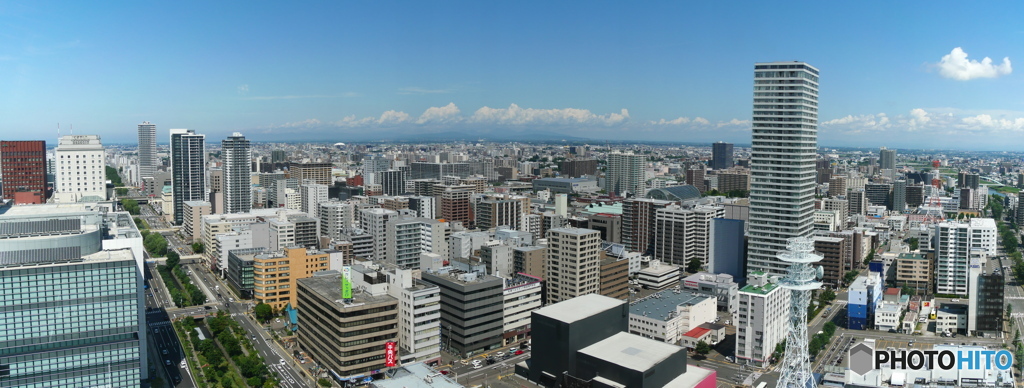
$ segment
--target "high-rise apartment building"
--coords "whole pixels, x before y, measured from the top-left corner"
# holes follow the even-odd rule
[[[157,162],[156,139],[156,125],[146,121],[138,125],[138,161],[140,182],[143,182],[145,177],[155,177]]]
[[[845,196],[847,192],[847,180],[845,176],[840,176],[836,175],[831,177],[829,181],[829,197]]]
[[[785,250],[788,238],[807,236],[812,233],[816,177],[815,165],[817,157],[818,70],[809,64],[798,62],[755,63],[754,84],[754,106],[752,120],[752,151],[750,164],[752,176],[749,223],[748,272],[761,271],[779,275],[784,274],[788,266],[775,256]]]
[[[864,188],[867,199],[870,205],[891,207],[889,202],[892,185],[885,183],[867,183]]]
[[[333,179],[331,173],[332,163],[303,163],[291,162],[289,165],[289,178],[296,179],[298,183],[302,183],[308,180],[313,180],[316,184],[333,185]]]
[[[892,186],[892,195],[891,210],[902,213],[907,210],[907,180],[896,180]]]
[[[750,188],[750,171],[742,168],[734,168],[730,169],[718,171],[716,175],[718,180],[717,185],[717,190],[722,193],[727,193],[731,191],[740,190],[749,192]]]
[[[317,184],[304,184],[300,186],[300,197],[301,205],[300,210],[309,216],[315,218],[319,217],[318,212],[320,208],[320,203],[327,202],[328,200],[328,192],[329,188],[327,185]]]
[[[645,156],[641,155],[617,153],[608,154],[607,165],[606,184],[605,188],[609,194],[622,196],[627,193],[635,197],[641,197],[644,193],[644,176]]]
[[[711,168],[714,170],[726,169],[734,166],[733,157],[733,151],[734,145],[731,143],[720,142],[712,143],[712,159]]]
[[[850,215],[859,214],[861,215],[866,214],[868,205],[868,197],[865,189],[851,189],[848,193],[847,197],[848,205],[848,210]]]
[[[505,226],[515,230],[525,230],[525,215],[529,210],[529,201],[527,197],[519,196],[498,196],[483,200],[476,204],[474,217],[477,228],[488,229]]]
[[[594,230],[577,228],[556,228],[547,231],[547,236],[549,243],[547,251],[546,270],[545,280],[547,289],[547,305],[574,298],[578,296],[600,292],[600,233]]]
[[[390,170],[391,168],[391,160],[385,157],[378,155],[374,155],[363,159],[363,176],[365,185],[381,184],[377,177],[377,173]],[[397,194],[388,194],[392,196]]]
[[[320,203],[319,208],[318,216],[320,220],[320,235],[329,237],[333,240],[342,240],[342,233],[353,226],[355,219],[355,208],[353,203],[349,202],[344,202],[335,200]]]
[[[385,195],[399,195],[405,193],[405,172],[398,170],[376,171],[374,182],[382,187],[381,189]],[[366,185],[370,185],[372,183],[366,183]]]
[[[414,217],[392,217],[386,223],[386,244],[384,260],[389,263],[404,269],[420,269],[420,253],[433,253],[445,258],[449,256],[449,245],[445,237],[447,224],[436,220]]]
[[[106,201],[105,152],[98,135],[69,135],[61,137],[55,150],[56,166],[56,183],[54,196],[56,201],[66,203],[77,202],[85,197],[91,197]]]
[[[970,266],[996,253],[996,242],[997,228],[994,220],[990,218],[975,218],[967,222],[945,222],[935,225],[935,252],[936,272],[935,293],[941,294],[968,296]]]
[[[17,204],[40,204],[46,202],[46,141],[0,141],[0,175],[3,181],[2,191],[4,199],[11,199]]]
[[[197,134],[192,130],[184,129],[170,129],[171,163],[173,181],[173,220],[176,225],[180,225],[182,220],[183,202],[188,201],[206,201],[206,170],[205,135]]]
[[[711,205],[681,206],[672,205],[656,211],[653,247],[653,257],[661,262],[685,267],[692,260],[698,260],[703,268],[707,267],[709,260],[710,233],[711,221],[715,218],[722,218],[726,215],[724,207]]]
[[[565,177],[572,178],[581,177],[585,175],[590,176],[596,175],[597,169],[597,159],[570,159],[559,162],[559,173],[561,177]]]
[[[879,165],[880,170],[884,170],[887,169],[891,170],[895,170],[896,166],[896,161],[897,151],[894,149],[887,149],[884,147],[880,148]]]
[[[623,201],[622,222],[622,242],[628,250],[645,254],[651,251],[655,228],[656,210],[664,208],[673,203],[672,201],[643,198],[632,198]]]
[[[692,166],[685,171],[685,177],[686,183],[695,187],[702,193],[708,190],[704,182],[705,180],[705,166],[698,164]]]
[[[222,154],[224,177],[223,185],[224,195],[224,213],[246,213],[252,208],[252,187],[251,183],[252,153],[250,141],[240,133],[236,132],[222,142]]]

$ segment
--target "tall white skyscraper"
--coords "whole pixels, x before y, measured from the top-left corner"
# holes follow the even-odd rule
[[[187,201],[206,201],[205,135],[197,134],[192,130],[184,129],[170,129],[173,201],[174,223],[180,225],[182,221],[183,203]]]
[[[106,200],[105,154],[99,135],[70,135],[60,137],[55,152],[56,167],[55,202],[77,202],[84,197],[91,196]]]
[[[154,177],[156,170],[156,126],[147,121],[138,125],[138,152],[139,180],[141,181],[146,177]]]
[[[250,141],[245,138],[241,133],[236,132],[222,142],[222,158],[224,165],[223,169],[224,213],[245,213],[250,211],[252,205],[251,166],[252,154]]]
[[[800,62],[755,63],[752,128],[751,180],[747,274],[759,271],[781,276],[785,274],[789,265],[780,261],[775,255],[787,249],[787,239],[812,234],[816,177],[815,167],[817,146],[818,78],[819,70],[808,64]]]
[[[897,151],[894,149],[888,149],[883,146],[880,150],[879,164],[879,168],[883,170],[885,169],[894,170],[896,165],[896,161]]]
[[[645,156],[631,154],[613,153],[608,155],[608,162],[606,180],[606,189],[609,194],[622,195],[627,192],[635,197],[642,197],[644,193],[644,174]]]

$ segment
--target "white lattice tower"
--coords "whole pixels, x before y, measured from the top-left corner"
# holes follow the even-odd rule
[[[788,274],[780,280],[780,285],[791,291],[791,311],[784,358],[781,367],[781,374],[777,387],[784,388],[816,388],[816,383],[812,374],[808,346],[809,342],[807,313],[812,291],[820,288],[822,283],[818,280],[821,276],[821,267],[812,265],[822,260],[822,256],[815,254],[813,240],[805,237],[788,239],[787,250],[778,254],[779,259],[790,264]]]

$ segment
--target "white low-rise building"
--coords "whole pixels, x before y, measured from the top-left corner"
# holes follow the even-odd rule
[[[654,289],[659,290],[674,286],[678,286],[681,272],[679,267],[674,265],[662,263],[656,260],[651,262],[650,266],[639,271],[638,274],[638,279],[639,284],[649,289]]]
[[[649,338],[660,340],[667,343],[678,344],[682,339],[683,334],[704,323],[714,322],[716,315],[716,299],[706,295],[682,291],[666,290],[634,302],[630,305],[629,332]]]
[[[884,331],[897,330],[900,326],[900,317],[903,310],[901,305],[898,303],[883,301],[875,309],[875,318],[874,322],[876,330]]]

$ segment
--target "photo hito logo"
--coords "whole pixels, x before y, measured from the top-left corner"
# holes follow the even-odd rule
[[[864,375],[873,370],[877,370],[888,363],[888,368],[916,370],[926,369],[955,370],[983,370],[990,369],[1009,370],[1013,364],[1013,356],[1011,352],[1005,349],[995,350],[974,349],[970,350],[921,350],[917,349],[903,350],[875,350],[871,345],[861,342],[849,349],[849,364],[850,370],[860,375]]]

